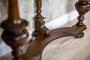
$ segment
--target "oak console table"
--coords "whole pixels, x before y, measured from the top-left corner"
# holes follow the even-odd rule
[[[87,13],[90,9],[90,1],[88,0],[78,0],[80,1],[76,2],[75,7],[76,5],[76,10],[77,10],[79,14],[78,18],[78,22],[74,25],[70,27],[58,28],[53,30],[49,30],[44,24],[46,23],[42,20],[45,18],[41,15],[42,11],[41,9],[42,7],[42,0],[35,0],[36,2],[36,9],[37,7],[36,12],[37,14],[34,19],[35,25],[35,30],[32,35],[33,35],[33,37],[31,41],[30,40],[30,45],[25,54],[23,54],[22,50],[19,48],[21,47],[25,44],[29,35],[27,30],[26,29],[27,25],[28,27],[28,23],[27,21],[20,18],[19,15],[18,5],[17,1],[19,0],[8,0],[8,19],[2,22],[1,25],[2,29],[4,29],[4,30],[1,37],[2,37],[3,41],[12,48],[12,52],[13,58],[12,60],[41,60],[42,56],[42,53],[46,45],[52,41],[58,38],[69,36],[73,36],[77,38],[80,38],[84,36],[84,34],[83,32],[86,28],[86,26],[83,22],[85,13]]]

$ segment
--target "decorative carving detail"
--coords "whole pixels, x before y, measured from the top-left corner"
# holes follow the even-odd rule
[[[7,45],[8,45],[13,49],[12,54],[14,56],[13,60],[22,60],[22,49],[21,51],[20,47],[25,44],[29,34],[28,33],[26,29],[27,25],[28,27],[28,22],[25,20],[21,20],[19,16],[18,6],[17,1],[19,0],[8,0],[9,6],[8,10],[9,8],[8,13],[8,19],[2,22],[1,25],[1,26],[4,30],[4,32],[2,34],[2,38]]]
[[[40,31],[40,34],[36,34],[39,35],[39,36],[34,39],[34,41],[32,41],[25,55],[24,54],[24,59],[27,60],[41,60],[42,56],[41,58],[42,54],[42,53],[47,44],[48,44],[52,41],[58,38],[69,36],[73,36],[79,38],[83,37],[84,35],[83,31],[87,28],[86,27],[83,22],[83,21],[85,18],[84,17],[85,13],[87,13],[89,11],[90,7],[89,0],[78,0],[80,1],[76,3],[76,8],[80,15],[79,14],[78,20],[79,22],[75,25],[71,27],[58,28],[58,29],[51,30],[49,36],[44,36],[42,35],[40,36],[41,32],[42,34],[42,30],[38,30],[38,27],[39,29],[41,25],[40,22],[41,20],[44,19],[40,17],[42,17],[41,14],[41,10],[37,8],[37,13],[38,13],[36,17],[37,18],[37,17],[39,18],[35,20],[37,21],[35,23],[36,25],[34,26],[37,26],[36,31]],[[40,2],[42,1],[38,0],[37,3],[41,6]],[[35,57],[40,56],[40,58],[39,59]],[[40,21],[39,19],[40,19],[41,19]]]
[[[47,44],[51,43],[50,42],[55,40],[56,39],[68,36],[75,36],[79,34],[77,33],[80,33],[84,31],[86,27],[85,26],[79,27],[75,25],[71,27],[60,28],[52,30],[51,31],[51,35],[44,40],[41,45],[41,49],[43,49],[40,51],[44,51],[43,50]]]
[[[50,35],[45,37],[45,36],[38,37],[33,41],[31,42],[29,47],[28,47],[27,51],[24,56],[24,60],[41,60],[42,57],[42,53],[44,49],[50,42],[55,40],[56,39],[68,36],[75,36],[83,32],[86,28],[87,27],[83,26],[80,27],[76,25],[75,25],[71,27],[58,28],[50,31]],[[36,56],[40,56],[41,58],[37,59]],[[33,47],[34,47],[34,48],[33,49]]]
[[[35,19],[35,30],[33,34],[33,36],[37,37],[38,36],[44,36],[49,35],[49,31],[50,32],[48,28],[44,25],[46,23],[42,20],[45,18],[41,15],[42,10],[41,12],[42,2],[42,0],[36,0],[36,8],[37,8],[36,12],[37,14],[34,19]]]
[[[86,27],[83,22],[85,13],[87,13],[90,9],[90,5],[89,0],[79,0],[79,2],[77,2],[75,6],[76,6],[77,11],[79,12],[78,23],[75,25],[71,27],[58,28],[50,31],[49,30],[44,24],[46,23],[42,20],[44,19],[42,15],[41,14],[42,0],[36,0],[36,5],[37,9],[36,12],[37,14],[34,19],[35,19],[35,30],[33,34],[33,35],[35,38],[30,44],[30,45],[27,51],[23,56],[22,54],[22,50],[19,48],[24,44],[25,44],[28,37],[28,33],[26,29],[26,27],[28,24],[26,20],[21,20],[19,16],[17,1],[18,0],[8,0],[9,2],[9,15],[8,19],[2,22],[1,25],[1,26],[4,30],[3,34],[2,35],[3,40],[13,49],[12,54],[14,57],[14,59],[12,60],[41,60],[41,58],[43,50],[47,44],[54,40],[58,38],[69,36],[73,36],[79,38],[83,37],[84,35],[83,31],[87,28]]]

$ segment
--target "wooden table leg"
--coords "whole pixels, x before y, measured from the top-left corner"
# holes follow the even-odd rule
[[[6,44],[10,46],[12,49],[12,55],[14,56],[13,60],[24,60],[22,58],[22,54],[23,54],[21,49],[20,48],[21,46],[25,44],[29,34],[28,33],[26,29],[27,25],[28,27],[28,22],[25,20],[21,20],[19,16],[18,5],[18,0],[8,0],[9,6],[8,10],[9,8],[8,13],[8,19],[2,22],[1,25],[1,26],[4,30],[4,32],[2,34],[2,38]]]
[[[36,12],[37,14],[34,19],[35,19],[35,30],[33,34],[33,36],[37,37],[39,36],[43,36],[46,35],[44,36],[49,35],[49,30],[44,24],[46,23],[42,20],[45,18],[41,15],[42,9],[41,11],[42,5],[42,0],[35,0],[36,2]]]
[[[77,10],[79,14],[78,19],[77,26],[85,26],[85,23],[84,25],[83,20],[86,18],[84,17],[85,13],[87,13],[90,9],[90,5],[89,0],[80,0],[76,3],[75,7],[76,5],[76,10]],[[80,33],[76,36],[75,37],[79,38],[84,36],[84,35],[83,31],[82,33]]]

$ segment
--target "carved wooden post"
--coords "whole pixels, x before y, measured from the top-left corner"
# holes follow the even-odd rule
[[[85,26],[85,23],[84,25],[83,20],[86,18],[84,17],[85,13],[87,13],[90,9],[90,5],[89,0],[80,0],[75,4],[77,5],[75,5],[77,10],[79,14],[78,19],[77,26]],[[81,33],[77,36],[75,37],[83,37],[84,35],[83,31],[82,33]]]
[[[85,18],[84,17],[85,13],[87,13],[90,9],[90,5],[89,0],[78,0],[80,1],[76,3],[76,8],[79,13],[79,17],[78,18],[79,22],[76,24],[79,26],[83,26],[85,24],[82,22]]]
[[[45,18],[41,15],[42,10],[41,12],[42,2],[42,0],[35,0],[36,2],[36,8],[37,8],[36,12],[37,14],[34,19],[35,19],[35,30],[33,34],[33,36],[36,36],[34,37],[39,36],[49,35],[49,30],[44,24],[46,23],[42,20]]]
[[[18,5],[18,0],[8,0],[8,6],[9,4],[8,8],[9,6],[8,11],[8,19],[4,21],[1,23],[1,26],[4,30],[3,34],[2,32],[2,37],[6,44],[10,46],[13,50],[12,51],[12,55],[14,56],[13,60],[23,60],[22,57],[22,49],[21,51],[20,47],[25,44],[29,34],[28,33],[26,29],[26,26],[28,26],[28,22],[25,20],[21,20],[19,16]]]

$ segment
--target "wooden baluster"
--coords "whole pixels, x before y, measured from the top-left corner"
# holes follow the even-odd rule
[[[87,13],[90,9],[90,5],[89,0],[79,0],[76,4],[77,5],[75,5],[78,12],[79,12],[78,21],[80,21],[76,24],[79,26],[83,26],[84,25],[83,21],[85,18],[84,17],[85,13]]]
[[[8,5],[9,9],[8,7],[8,19],[2,22],[1,25],[1,26],[4,30],[4,32],[2,34],[2,38],[6,44],[10,46],[13,50],[12,51],[12,55],[14,56],[13,60],[24,60],[22,58],[22,54],[23,54],[21,49],[19,48],[26,43],[28,36],[29,35],[26,29],[27,25],[28,27],[28,22],[25,20],[20,19],[19,15],[18,6],[18,0],[8,0],[9,7]]]
[[[78,19],[77,26],[86,26],[83,22],[83,20],[86,18],[84,17],[85,13],[87,13],[90,9],[90,5],[89,0],[80,0],[76,3],[75,7],[76,5],[76,10],[77,10],[79,14]],[[76,37],[80,38],[84,36],[84,33],[83,32],[81,33],[77,36]]]
[[[39,36],[49,35],[49,30],[44,24],[46,23],[42,20],[45,18],[41,15],[42,10],[41,12],[42,2],[42,0],[35,0],[36,2],[36,8],[37,8],[36,12],[37,14],[34,19],[35,19],[35,30],[33,34],[33,36],[36,36],[34,37]]]

